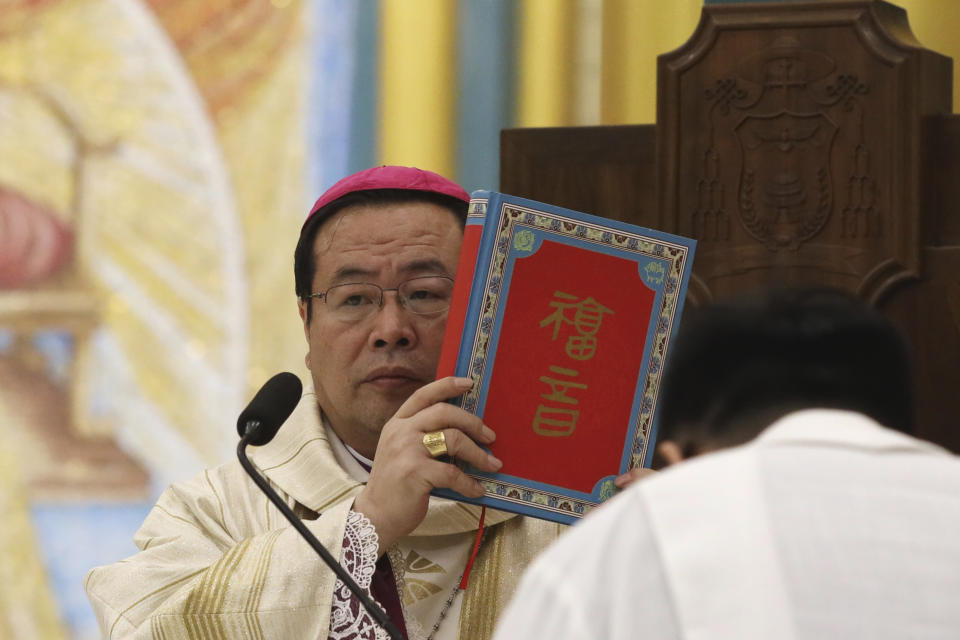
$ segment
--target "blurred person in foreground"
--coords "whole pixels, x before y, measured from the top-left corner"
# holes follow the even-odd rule
[[[786,290],[740,299],[690,312],[680,333],[666,373],[658,451],[671,467],[630,487],[576,526],[533,564],[498,625],[495,639],[737,638],[955,638],[960,630],[960,461],[942,448],[911,437],[912,383],[906,347],[898,332],[879,313],[846,294],[825,290]]]
[[[252,454],[253,462],[358,583],[372,594],[407,638],[480,640],[492,634],[494,622],[533,556],[558,536],[561,525],[487,509],[484,528],[479,507],[429,496],[435,486],[477,498],[484,489],[443,455],[458,457],[485,471],[496,471],[502,464],[478,445],[494,441],[494,431],[473,415],[444,401],[470,389],[470,378],[435,378],[470,196],[460,186],[435,173],[409,167],[384,166],[361,171],[338,182],[318,199],[302,228],[294,260],[297,302],[308,347],[306,361],[313,382],[275,439]],[[84,585],[106,638],[292,638],[370,639],[385,637],[381,629],[233,460],[165,491],[134,538],[141,551],[129,559],[90,571]]]

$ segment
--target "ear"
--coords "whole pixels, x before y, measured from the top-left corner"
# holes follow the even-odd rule
[[[308,315],[309,306],[313,300],[309,298],[305,300],[298,298],[297,301],[299,315],[303,324],[304,335],[308,342],[310,338],[309,333],[309,326]]]
[[[684,460],[682,448],[674,441],[668,439],[657,444],[657,454],[664,460],[666,467],[680,462]]]
[[[309,325],[307,319],[307,310],[311,300],[309,299],[305,301],[298,298],[297,302],[299,315],[303,324],[304,334],[308,344],[308,349],[305,358],[305,364],[307,369],[311,371],[310,354],[309,346],[310,342],[309,329]]]

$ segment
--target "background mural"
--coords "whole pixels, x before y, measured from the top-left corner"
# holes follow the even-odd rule
[[[276,371],[292,370],[305,379],[303,340],[293,298],[292,253],[302,216],[318,193],[348,172],[383,162],[421,165],[456,178],[468,189],[497,186],[498,131],[503,127],[653,122],[656,55],[682,44],[694,29],[702,3],[696,0],[0,0],[0,434],[0,638],[99,638],[81,584],[88,568],[133,554],[132,535],[163,487],[233,457],[235,417],[255,389]],[[906,1],[915,33],[923,44],[953,57],[960,9],[953,0]]]

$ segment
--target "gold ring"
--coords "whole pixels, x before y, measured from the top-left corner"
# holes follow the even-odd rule
[[[438,458],[448,454],[444,432],[440,430],[425,433],[422,439],[424,445],[433,458]]]

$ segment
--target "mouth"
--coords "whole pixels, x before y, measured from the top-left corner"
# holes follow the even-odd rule
[[[425,382],[422,377],[412,370],[404,367],[383,367],[374,370],[369,373],[364,380],[364,383],[370,384],[376,387],[386,389],[394,389],[407,388],[413,386],[422,386]]]

